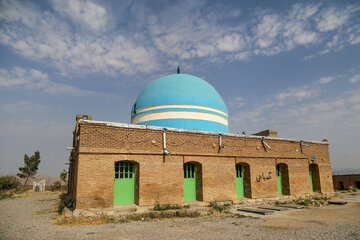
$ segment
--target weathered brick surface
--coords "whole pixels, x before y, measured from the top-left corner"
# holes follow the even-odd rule
[[[334,188],[340,190],[340,182],[343,182],[344,189],[349,189],[350,187],[355,188],[359,188],[360,180],[360,174],[347,174],[345,175],[335,175],[333,176],[333,180]]]
[[[71,181],[72,196],[76,203],[76,208],[83,209],[105,207],[112,207],[114,199],[114,165],[116,161],[128,160],[138,162],[139,181],[135,200],[138,205],[151,205],[157,203],[183,203],[183,164],[187,162],[196,162],[201,168],[201,179],[200,200],[207,202],[215,200],[236,200],[235,164],[240,163],[247,163],[250,167],[249,180],[252,192],[248,191],[251,198],[273,197],[277,195],[276,164],[283,163],[288,166],[289,188],[291,196],[310,192],[309,164],[312,155],[316,157],[315,162],[319,168],[319,172],[321,192],[333,192],[333,187],[329,155],[328,144],[308,143],[309,147],[301,147],[299,141],[294,141],[275,139],[265,139],[266,143],[271,146],[271,149],[265,149],[261,142],[261,138],[226,136],[221,137],[224,147],[219,150],[219,138],[216,134],[212,135],[198,133],[166,131],[167,148],[172,155],[164,157],[162,149],[162,131],[158,130],[113,127],[98,123],[80,122],[79,131],[78,154],[74,155],[73,173],[74,177]]]

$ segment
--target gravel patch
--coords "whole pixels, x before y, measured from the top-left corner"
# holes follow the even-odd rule
[[[360,221],[347,215],[353,211],[354,216],[359,214],[360,203],[349,203],[346,207],[340,206],[323,207],[324,212],[329,211],[336,214],[346,208],[347,210],[339,221],[326,221],[326,216],[318,217],[322,210],[311,211],[311,209],[286,211],[271,217],[260,217],[260,219],[231,217],[212,217],[188,218],[168,219],[163,221],[149,222],[137,222],[69,227],[53,225],[49,223],[56,212],[49,212],[56,204],[57,194],[53,194],[20,198],[0,200],[0,239],[193,239],[299,239],[360,239]]]

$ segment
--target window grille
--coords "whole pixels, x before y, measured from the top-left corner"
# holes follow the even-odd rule
[[[134,169],[135,171],[134,163],[126,161],[115,162],[115,179],[121,179],[126,178],[124,179],[130,178],[130,179],[134,177]]]
[[[237,178],[241,178],[242,176],[242,168],[241,164],[237,164],[236,167],[236,176]]]
[[[185,164],[183,169],[184,173],[184,178],[195,178],[195,165],[190,163],[186,163],[188,164]]]

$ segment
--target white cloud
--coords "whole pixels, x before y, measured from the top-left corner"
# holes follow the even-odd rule
[[[105,8],[91,1],[87,0],[53,0],[54,10],[58,12],[66,17],[68,17],[74,21],[72,22],[78,23],[82,26],[84,26],[89,29],[95,31],[105,31],[108,25],[108,14]]]
[[[8,71],[4,69],[0,69],[0,88],[15,89],[23,88],[32,91],[41,91],[55,96],[60,95],[86,96],[91,95],[99,95],[101,94],[92,91],[84,90],[68,85],[54,82],[50,80],[48,75],[37,70],[33,69],[26,69],[18,67],[15,67]]]
[[[0,43],[10,46],[19,54],[33,60],[43,61],[49,64],[53,64],[64,74],[70,75],[99,72],[112,75],[120,72],[124,74],[133,75],[140,72],[147,73],[158,68],[158,63],[155,51],[151,47],[147,47],[118,33],[110,33],[101,35],[81,32],[77,33],[66,21],[49,12],[42,12],[35,8],[29,11],[26,4],[20,4],[16,1],[4,3],[0,11],[0,20],[4,22],[6,28],[0,28]],[[83,9],[86,13],[90,11],[91,18],[86,18],[86,23],[91,24],[96,28],[103,28],[101,24],[97,23],[93,18],[97,18],[97,10],[92,9],[92,5],[88,2],[78,1],[75,8]],[[86,6],[80,7],[81,4]]]
[[[34,104],[27,101],[19,101],[21,102],[17,102],[5,104],[0,104],[0,110],[4,112],[15,112],[13,113],[20,112],[40,112],[44,111],[47,107],[43,105]]]
[[[256,41],[256,45],[260,47],[261,48],[266,48],[273,44],[275,41],[275,36],[276,38],[279,34],[283,25],[283,23],[277,15],[264,15],[260,23],[256,26],[255,35],[257,40]]]
[[[321,32],[334,30],[334,29],[338,28],[347,22],[348,18],[350,17],[350,13],[349,10],[339,10],[334,8],[336,7],[332,7],[327,9],[326,9],[321,12],[317,19],[317,27]]]
[[[319,34],[311,28],[310,20],[318,10],[318,6],[314,5],[294,4],[287,14],[269,14],[260,12],[261,18],[260,22],[253,30],[254,33],[253,40],[256,44],[254,51],[255,54],[272,55],[277,54],[283,51],[287,51],[292,49],[299,45],[315,44],[319,39]]]
[[[296,100],[300,101],[305,99],[312,98],[318,96],[321,91],[320,89],[313,86],[306,86],[299,88],[295,88],[287,89],[286,91],[282,92],[279,93],[275,95],[275,99],[280,101],[281,105],[285,100],[287,101],[292,100]]]
[[[98,2],[88,0],[62,1],[53,0],[51,5],[52,9],[48,10],[41,9],[34,4],[15,1],[1,1],[0,6],[0,20],[4,27],[0,28],[0,43],[11,47],[17,53],[29,59],[55,66],[63,75],[72,76],[84,74],[100,73],[114,76],[120,74],[130,75],[147,74],[168,67],[168,63],[176,61],[194,67],[194,60],[202,59],[207,63],[223,63],[250,59],[252,55],[273,55],[302,46],[309,46],[321,43],[326,47],[318,53],[305,58],[307,59],[343,48],[347,45],[360,43],[360,25],[352,24],[357,21],[355,12],[360,9],[350,5],[341,9],[325,7],[320,10],[320,4],[293,4],[289,10],[280,13],[270,10],[257,10],[256,17],[246,21],[238,21],[239,11],[234,11],[232,15],[220,7],[216,9],[210,8],[206,1],[183,1],[170,5],[164,5],[161,11],[155,11],[142,2],[128,3],[120,13],[126,17],[117,17],[114,9],[106,8]]]
[[[218,49],[221,51],[226,51],[230,52],[243,49],[245,46],[245,42],[241,36],[237,34],[231,34],[225,36],[218,41]]]
[[[239,108],[240,108],[245,105],[245,102],[243,98],[241,97],[235,97],[234,99],[228,102],[228,104],[230,107]]]
[[[334,78],[332,77],[323,77],[319,79],[318,82],[318,83],[322,84],[326,84],[331,82],[331,80],[332,82]]]
[[[360,74],[357,74],[355,75],[348,80],[352,83],[355,83],[359,81],[360,79]]]

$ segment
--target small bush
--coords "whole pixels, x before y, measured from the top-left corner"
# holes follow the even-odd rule
[[[11,175],[7,175],[5,176],[1,176],[0,179],[0,189],[3,190],[8,190],[13,189],[20,185],[20,183],[16,177]]]
[[[183,206],[176,204],[164,204],[162,205],[158,203],[158,204],[155,205],[154,208],[155,211],[159,211],[174,210],[187,209],[191,207],[188,205]]]
[[[16,187],[14,192],[17,194],[20,194],[25,192],[26,190],[23,188],[19,186]]]
[[[212,201],[214,202],[210,202],[209,208],[210,207],[214,210],[218,212],[225,212],[229,208],[231,204],[225,203],[227,204],[220,204],[216,201]]]
[[[308,206],[311,202],[311,200],[307,199],[300,199],[295,203],[298,205]]]
[[[61,182],[59,181],[54,182],[51,186],[51,191],[57,191],[61,189]]]
[[[8,193],[1,193],[0,191],[0,200],[2,200],[7,198],[11,198],[13,194],[12,193],[6,194]]]

